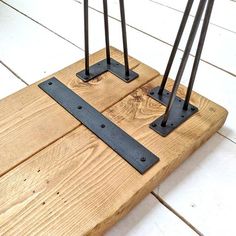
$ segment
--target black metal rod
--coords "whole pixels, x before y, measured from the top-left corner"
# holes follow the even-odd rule
[[[194,0],[188,0],[184,13],[179,29],[175,40],[173,48],[170,55],[166,69],[164,74],[160,88],[158,92],[159,95],[162,95],[164,89],[167,81],[168,76],[170,71],[176,54],[180,41],[182,37],[183,32],[185,28],[187,20],[191,10],[193,3]]]
[[[106,54],[107,64],[110,64],[110,51],[109,36],[109,30],[108,17],[108,13],[107,0],[103,0],[103,4],[104,16],[104,20],[105,36],[106,50]]]
[[[124,4],[124,0],[119,0],[120,4],[120,8],[121,22],[122,30],[123,46],[124,55],[125,71],[125,75],[129,76],[129,69],[128,52],[127,41],[126,24],[125,15]]]
[[[85,52],[85,74],[88,75],[89,75],[89,31],[88,26],[89,28],[88,15],[88,0],[84,0],[84,36]]]
[[[207,6],[207,8],[205,14],[202,28],[198,45],[197,49],[193,66],[189,82],[186,95],[184,104],[183,109],[186,110],[188,109],[189,101],[191,96],[192,90],[198,68],[199,63],[201,56],[202,51],[204,44],[205,39],[207,32],[208,27],[212,11],[214,2],[214,0],[209,0]]]
[[[176,96],[177,90],[179,86],[185,67],[193,44],[200,21],[205,7],[206,1],[207,0],[201,0],[198,7],[197,11],[192,27],[187,43],[185,48],[183,57],[177,74],[171,94],[161,125],[165,127],[171,110],[174,100]]]

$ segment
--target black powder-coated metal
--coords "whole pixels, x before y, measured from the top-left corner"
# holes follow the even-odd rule
[[[126,75],[126,71],[124,65],[111,58],[110,59],[110,64],[108,64],[106,59],[103,60],[91,66],[90,67],[90,74],[88,75],[86,75],[85,70],[81,71],[76,74],[77,77],[81,79],[85,82],[87,82],[108,71],[109,71],[115,75],[119,78],[127,83],[131,82],[132,81],[138,77],[138,74],[132,70],[130,68],[129,73],[129,75]]]
[[[89,129],[98,137],[102,140],[132,166],[140,173],[143,174],[155,164],[159,161],[159,158],[130,136],[120,128],[104,116],[79,96],[54,77],[37,85],[40,86],[39,87],[73,116],[83,124]]]
[[[206,3],[207,0],[201,0],[199,3],[195,18],[194,19],[193,23],[186,46],[184,52],[183,57],[180,64],[177,74],[176,79],[175,79],[171,94],[168,104],[166,108],[165,114],[164,114],[162,122],[162,126],[165,126],[170,115],[171,110],[174,102],[175,101],[175,97],[183,75],[188,59],[194,40],[200,23],[201,19]]]
[[[184,104],[183,109],[188,109],[189,102],[193,87],[195,79],[197,72],[200,59],[206,36],[209,23],[213,7],[214,3],[214,0],[208,0],[208,1],[204,18],[202,27],[199,41],[196,52],[191,74],[187,90]]]
[[[183,123],[199,110],[198,109],[197,107],[191,104],[190,103],[187,110],[183,109],[184,100],[177,96],[175,96],[175,99],[173,103],[173,107],[170,112],[169,118],[165,126],[162,126],[163,115],[156,119],[155,121],[150,124],[150,128],[157,132],[158,133],[162,136],[166,136]],[[150,91],[148,95],[165,106],[167,106],[170,98],[171,93],[168,90],[164,89],[162,95],[159,94],[159,91],[160,87],[158,86],[156,87]]]
[[[165,71],[161,84],[159,92],[160,96],[161,95],[165,87],[173,62],[175,58],[176,53],[184,30],[190,13],[193,3],[194,0],[188,0],[183,16],[175,41],[169,58]]]

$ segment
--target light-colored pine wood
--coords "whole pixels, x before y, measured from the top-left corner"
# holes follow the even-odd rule
[[[0,231],[4,235],[82,235],[86,234],[93,235],[99,235],[121,218],[136,204],[153,189],[194,151],[222,126],[227,116],[227,110],[194,92],[190,101],[200,109],[197,113],[168,136],[164,138],[155,133],[147,125],[162,114],[165,108],[161,105],[147,96],[147,91],[159,84],[161,80],[161,75],[130,94],[106,110],[104,114],[154,153],[160,157],[160,162],[142,176],[133,168],[87,129],[81,125],[31,157],[0,178]],[[61,111],[60,116],[67,117],[68,121],[66,125],[78,123],[75,119],[69,118],[65,111]],[[145,67],[138,72],[148,77],[149,73],[154,74],[153,69],[147,70],[147,66],[141,65]],[[87,89],[86,99],[99,108],[99,103],[95,103],[91,93]],[[58,104],[45,98],[54,110],[62,110]],[[68,84],[71,88],[80,94],[84,87]],[[111,84],[114,97],[117,92],[116,80],[112,80]],[[178,93],[182,98],[186,90],[182,85]],[[168,80],[168,88],[171,89],[172,81]],[[53,115],[47,112],[41,117]],[[102,85],[95,90],[98,94]],[[52,136],[50,131],[47,136]],[[107,83],[103,79],[101,83]],[[40,122],[45,123],[43,118]]]
[[[61,107],[56,105],[54,101],[46,95],[43,91],[39,89],[37,83],[1,101],[0,102],[0,164],[0,176],[15,166],[31,156],[40,150],[77,127],[80,123],[75,119]],[[88,83],[84,83],[76,77],[76,72],[83,70],[84,65],[82,60],[46,78],[54,76],[71,88],[97,109],[103,111],[114,104],[141,85],[149,81],[160,74],[156,71],[151,69],[145,65],[130,57],[130,65],[141,77],[129,84],[125,83],[109,72],[102,75]],[[105,51],[101,50],[91,57],[91,65],[105,57]],[[123,62],[123,54],[118,50],[111,48],[112,57],[118,61]],[[113,88],[116,88],[115,93]]]

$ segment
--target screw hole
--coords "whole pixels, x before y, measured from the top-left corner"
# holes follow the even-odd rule
[[[48,85],[52,85],[52,82],[48,82]]]
[[[82,109],[82,106],[79,106],[76,108],[81,109]]]
[[[169,92],[165,93],[168,95],[169,95]]]
[[[184,115],[181,115],[182,118],[184,118]]]
[[[172,126],[175,124],[171,123],[171,127]]]
[[[150,92],[151,95],[154,95],[154,92]]]
[[[105,125],[103,124],[102,123],[101,128],[105,128]]]
[[[141,162],[145,162],[146,160],[146,158],[145,157],[141,157],[140,160]]]
[[[181,102],[181,99],[179,99],[179,102]]]

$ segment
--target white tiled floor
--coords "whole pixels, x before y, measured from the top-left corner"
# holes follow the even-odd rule
[[[232,236],[236,235],[236,229],[234,225],[236,208],[235,200],[236,194],[236,112],[235,104],[236,92],[236,14],[236,2],[229,0],[217,0],[215,6],[194,89],[207,97],[224,106],[229,110],[229,116],[224,127],[196,152],[155,190],[167,203],[205,235],[223,235]],[[26,86],[22,81],[30,84],[82,58],[83,54],[83,10],[81,1],[77,0],[5,0],[0,2],[0,62],[0,99]],[[186,0],[138,0],[126,0],[127,29],[129,44],[129,54],[135,57],[163,73],[186,2]],[[184,236],[197,234],[171,211],[162,205],[151,193],[126,217],[109,231],[107,235],[177,235]],[[99,12],[102,8],[102,1],[90,0],[90,18],[91,32],[90,43],[92,52],[104,47],[103,26],[103,15]],[[110,25],[111,44],[122,50],[120,30],[118,0],[109,0]],[[182,55],[183,44],[181,44],[171,76],[174,77]],[[193,57],[192,55],[182,82],[186,84],[190,73]],[[196,54],[193,49],[192,54]]]

